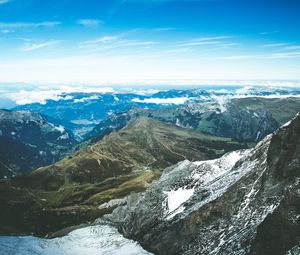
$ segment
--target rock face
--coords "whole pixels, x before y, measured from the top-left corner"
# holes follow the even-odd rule
[[[300,98],[261,98],[257,97],[226,100],[221,97],[216,97],[215,102],[203,103],[190,103],[174,108],[152,109],[133,109],[115,114],[113,114],[106,120],[101,122],[89,133],[85,134],[86,139],[94,137],[94,140],[100,139],[106,134],[114,130],[118,130],[126,125],[130,119],[140,116],[144,116],[154,118],[158,120],[174,124],[181,127],[196,130],[218,136],[230,138],[242,141],[253,142],[257,142],[263,139],[267,135],[273,132],[283,124],[292,118],[300,109]]]
[[[57,161],[71,149],[76,143],[76,141],[70,132],[66,130],[61,126],[55,126],[40,115],[27,111],[14,111],[0,110],[0,178],[15,176],[30,172],[38,167],[51,164]]]
[[[115,199],[121,199],[127,196],[132,192],[140,192],[145,190],[153,180],[159,178],[163,169],[185,159],[194,160],[200,160],[217,158],[229,151],[247,147],[244,143],[235,142],[230,139],[217,137],[186,129],[147,118],[142,117],[131,121],[127,126],[118,132],[114,132],[104,138],[99,142],[81,149],[72,155],[52,165],[40,168],[27,176],[0,182],[0,233],[4,234],[11,233],[28,233],[32,232],[38,235],[43,235],[66,227],[96,219],[105,213],[109,213],[122,202]],[[110,200],[115,201],[107,204]]]
[[[161,178],[140,195],[132,195],[128,198],[127,205],[115,209],[111,215],[105,217],[103,221],[113,223],[126,237],[139,241],[147,250],[156,254],[292,254],[298,254],[299,250],[300,230],[300,115],[298,114],[291,122],[283,126],[272,135],[267,136],[254,149],[235,151],[215,160],[192,162],[186,160],[166,169]]]

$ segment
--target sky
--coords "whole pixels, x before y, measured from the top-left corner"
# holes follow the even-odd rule
[[[97,0],[53,0],[49,1],[35,0],[0,0],[0,82],[7,82],[121,82],[181,80],[300,80],[300,0]]]

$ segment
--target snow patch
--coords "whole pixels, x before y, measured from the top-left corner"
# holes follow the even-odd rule
[[[57,138],[57,140],[65,140],[69,139],[69,135],[70,134],[66,133]]]
[[[167,214],[170,214],[179,208],[180,208],[180,206],[188,200],[190,199],[194,192],[194,188],[188,189],[184,188],[180,188],[176,190],[166,191],[163,192],[167,195],[167,204],[168,210]],[[168,216],[168,219],[173,217],[177,214],[185,210],[183,206],[181,209],[182,210],[176,211],[175,215],[174,212],[172,215]]]
[[[63,134],[65,132],[65,128],[63,126],[59,125],[60,126],[55,126],[55,129]]]
[[[108,226],[92,226],[76,230],[63,237],[51,239],[43,239],[30,236],[18,237],[9,236],[5,237],[0,237],[0,248],[1,254],[12,255],[33,255],[31,254],[40,255],[78,255],[86,254],[109,255],[119,254],[128,255],[145,255],[150,254],[143,249],[138,243],[123,237],[115,228]]]

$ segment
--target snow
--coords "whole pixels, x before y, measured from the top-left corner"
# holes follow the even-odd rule
[[[290,125],[292,121],[291,119],[290,121],[289,121],[281,126],[282,127],[286,127]]]
[[[215,160],[199,161],[196,161],[192,163],[198,166],[200,166],[204,164],[208,164],[212,165],[216,167],[219,166],[220,169],[222,169],[226,170],[232,168],[236,163],[238,161],[243,157],[245,153],[242,151],[234,151],[224,155],[220,158]]]
[[[153,104],[170,104],[179,105],[183,104],[189,100],[189,98],[187,97],[178,97],[176,98],[147,98],[142,100],[138,98],[135,98],[131,100],[134,102],[140,103]]]
[[[258,131],[257,134],[255,141],[258,141],[259,138],[261,133],[262,132]]]
[[[69,135],[70,134],[66,133],[57,138],[57,140],[65,140],[69,139]]]
[[[180,188],[176,190],[172,190],[164,193],[167,194],[167,199],[168,215],[177,209],[184,203],[188,200],[190,199],[194,192],[194,188],[188,189],[182,188]],[[175,214],[172,214],[172,217],[176,215],[178,213],[183,211],[184,209],[183,207],[180,211]]]
[[[43,239],[30,236],[18,237],[0,237],[0,250],[2,255],[55,255],[81,255],[85,254],[94,255],[112,255],[116,254],[129,255],[142,255],[151,254],[144,250],[138,243],[123,237],[115,228],[108,226],[98,225],[75,230],[66,236],[53,239]]]
[[[59,125],[60,126],[55,126],[55,129],[63,134],[65,132],[65,128],[63,126]]]
[[[40,156],[47,156],[47,153],[44,151],[39,151]]]

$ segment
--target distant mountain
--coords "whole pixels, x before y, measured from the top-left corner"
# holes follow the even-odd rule
[[[137,107],[141,108],[148,107],[155,108],[166,107],[166,105],[142,103],[134,100],[143,100],[146,96],[129,93],[125,94],[105,93],[107,94],[93,93],[72,93],[63,95],[61,100],[47,100],[45,104],[36,103],[18,106],[15,109],[29,110],[44,115],[49,116],[54,123],[62,125],[73,131],[74,134],[80,137],[89,131],[101,121],[107,118],[112,114],[120,111],[127,110],[133,107]]]
[[[126,93],[115,92],[105,93],[68,93],[62,94],[54,100],[47,100],[42,103],[34,103],[23,105],[19,105],[14,109],[21,110],[29,110],[44,115],[55,124],[64,126],[70,130],[80,138],[85,136],[90,131],[100,122],[109,119],[111,115],[124,111],[137,108],[142,109],[151,109],[172,108],[189,104],[201,104],[207,102],[219,102],[238,97],[260,96],[261,97],[276,97],[299,96],[300,90],[296,88],[280,88],[228,86],[206,86],[202,88],[190,89],[177,89],[165,90],[149,95],[144,95],[126,92]]]
[[[194,160],[203,160],[216,158],[229,151],[247,147],[247,144],[235,142],[230,139],[217,137],[186,129],[147,118],[141,117],[130,121],[128,125],[119,131],[109,134],[96,144],[83,148],[72,155],[52,165],[41,168],[26,176],[0,182],[0,234],[15,233],[33,233],[41,235],[58,230],[62,228],[92,220],[104,214],[111,212],[113,208],[124,203],[124,198],[133,192],[140,192],[145,190],[153,180],[159,178],[163,169],[185,159]]]
[[[27,173],[39,167],[54,163],[63,156],[77,143],[72,134],[63,127],[54,125],[38,114],[27,111],[16,111],[0,110],[0,178],[15,176]]]
[[[84,136],[87,139],[92,138],[93,141],[100,139],[106,134],[114,130],[118,130],[127,124],[130,119],[139,116],[145,116],[157,119],[165,122],[172,123],[178,126],[203,132],[218,136],[230,138],[242,141],[253,142],[258,142],[267,135],[273,132],[281,125],[286,122],[300,110],[300,97],[280,98],[266,98],[258,97],[227,99],[216,97],[214,102],[200,103],[188,103],[184,105],[172,108],[150,109],[133,109],[113,114],[107,119],[102,121],[91,131]]]
[[[139,241],[145,249],[156,254],[256,254],[260,255],[271,254],[277,255],[286,254],[299,254],[300,248],[300,219],[300,113],[292,121],[283,126],[272,135],[267,136],[254,149],[242,150],[229,153],[218,159],[206,161],[191,162],[186,160],[166,169],[161,178],[150,186],[143,194],[133,194],[127,198],[126,205],[116,208],[112,214],[98,222],[111,223],[120,230],[125,237]]]

